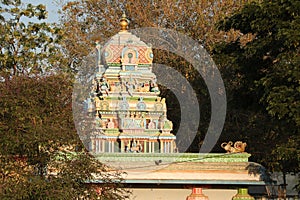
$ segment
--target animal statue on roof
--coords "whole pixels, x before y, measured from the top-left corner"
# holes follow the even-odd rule
[[[230,141],[227,143],[225,142],[221,144],[221,147],[227,151],[227,153],[240,153],[245,152],[245,149],[247,145],[244,141],[244,143],[241,141],[236,141],[233,146],[233,142],[231,141]]]

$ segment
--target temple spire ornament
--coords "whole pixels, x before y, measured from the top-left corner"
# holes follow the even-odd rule
[[[127,31],[128,29],[129,20],[128,20],[126,15],[125,12],[123,12],[122,17],[120,20],[121,31]]]

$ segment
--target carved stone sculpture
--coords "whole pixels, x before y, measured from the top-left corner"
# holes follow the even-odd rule
[[[247,145],[244,141],[244,143],[241,141],[236,141],[233,146],[233,142],[231,141],[230,141],[227,143],[225,142],[221,144],[221,147],[227,151],[227,153],[238,153],[245,152],[245,149]]]

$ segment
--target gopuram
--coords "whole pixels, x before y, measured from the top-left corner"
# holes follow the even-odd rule
[[[167,111],[165,99],[158,96],[160,92],[156,80],[156,76],[152,71],[152,65],[153,55],[151,46],[146,44],[133,34],[127,31],[128,21],[124,14],[120,21],[121,31],[110,39],[103,49],[97,40],[96,43],[98,66],[92,84],[90,97],[86,101],[87,113],[95,118],[97,129],[90,135],[89,151],[95,153],[112,153],[116,152],[139,153],[172,153],[176,151],[175,136],[171,133],[172,129],[172,122],[167,119]]]

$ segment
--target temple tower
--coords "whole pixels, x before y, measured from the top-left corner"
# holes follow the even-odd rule
[[[152,71],[152,65],[153,55],[151,45],[146,44],[133,34],[128,31],[128,20],[124,13],[120,21],[121,30],[115,35],[102,47],[96,40],[97,60],[97,68],[92,79],[91,96],[86,101],[86,111],[88,115],[94,117],[96,128],[89,136],[89,150],[94,153],[114,153],[118,152],[123,153],[172,153],[176,152],[175,136],[171,132],[173,127],[172,122],[167,119],[167,111],[165,99],[158,96],[160,92],[156,80],[156,76]]]

